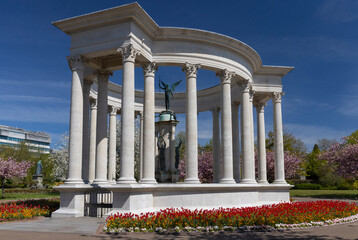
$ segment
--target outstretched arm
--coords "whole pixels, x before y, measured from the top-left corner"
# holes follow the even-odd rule
[[[160,80],[159,81],[159,88],[163,90],[166,90],[166,87],[164,83]]]

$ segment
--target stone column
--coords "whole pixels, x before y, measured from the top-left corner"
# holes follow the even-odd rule
[[[240,160],[240,144],[239,125],[239,116],[238,112],[239,104],[233,104],[232,107],[232,121],[233,131],[232,135],[233,139],[233,162],[234,178],[237,183],[241,181],[241,177]]]
[[[88,179],[91,184],[95,178],[95,174],[96,154],[96,141],[97,121],[97,100],[95,99],[91,99],[90,101],[91,105],[91,109],[90,126],[90,135],[89,140],[90,138],[89,157],[89,175]]]
[[[109,183],[116,183],[116,134],[117,112],[117,108],[113,106],[109,106],[109,113],[110,117],[109,122],[109,147],[108,174],[108,179]]]
[[[84,182],[81,177],[82,169],[82,156],[83,134],[83,61],[80,55],[68,57],[68,61],[72,72],[71,97],[70,122],[69,150],[69,161],[68,165],[69,169],[68,177],[65,183],[70,184],[80,184]]]
[[[220,138],[220,121],[219,116],[220,118],[220,112],[219,108],[215,107],[212,111],[213,121],[213,181],[214,183],[218,183],[220,179],[220,168],[221,166],[220,161],[221,157]]]
[[[275,161],[275,179],[274,184],[287,184],[285,180],[284,163],[284,155],[283,134],[282,120],[281,103],[281,98],[283,94],[282,92],[274,92],[273,95],[272,102],[273,100],[274,132],[274,139]]]
[[[241,85],[242,95],[242,101],[241,114],[242,118],[241,125],[241,129],[242,157],[242,179],[240,183],[251,184],[256,183],[255,177],[255,173],[254,156],[252,152],[253,137],[252,136],[252,117],[249,116],[253,111],[249,109],[253,107],[252,106],[250,100],[250,93],[252,89],[252,84],[247,80]]]
[[[143,123],[144,119],[143,112],[141,112],[139,113],[140,119],[140,144],[139,149],[140,147],[140,153],[139,174],[139,180],[141,181],[143,177],[143,146],[144,142],[143,137],[143,127],[144,129]]]
[[[92,82],[87,80],[84,81],[83,100],[83,148],[82,155],[82,178],[84,182],[85,183],[89,183],[89,105],[90,101],[89,97],[90,89]]]
[[[157,69],[157,65],[154,62],[143,65],[144,83],[144,98],[143,121],[143,165],[142,169],[143,173],[141,183],[156,183],[155,174],[155,151],[156,147],[155,140],[155,78],[155,72]]]
[[[266,161],[266,147],[265,130],[264,109],[266,105],[266,103],[259,103],[255,105],[257,112],[257,141],[258,147],[257,145],[258,151],[258,183],[261,184],[268,184],[267,178]]]
[[[198,64],[193,64],[186,63],[182,70],[185,71],[186,77],[186,158],[186,177],[183,183],[200,183],[198,176],[198,157],[197,150],[198,152],[197,144],[198,146],[197,131],[197,89],[196,85],[197,71],[201,66]]]
[[[123,70],[122,97],[121,122],[121,146],[120,169],[120,176],[117,183],[136,183],[134,176],[134,158],[135,124],[134,117],[135,113],[134,109],[135,99],[135,79],[134,75],[135,71],[135,59],[139,53],[131,44],[117,50],[122,54]]]
[[[220,78],[221,84],[221,146],[222,152],[221,150],[222,161],[223,175],[219,182],[222,183],[235,183],[233,176],[233,159],[232,136],[232,117],[231,110],[232,112],[231,101],[231,80],[234,73],[230,72],[226,70],[224,70],[217,73]]]
[[[255,93],[255,91],[251,88],[249,97],[250,107],[250,115],[251,133],[251,149],[252,159],[254,159],[253,164],[254,165],[253,167],[255,170],[255,148],[254,144],[255,140],[254,129],[253,109],[253,101]],[[254,175],[255,177],[255,172]]]
[[[92,182],[95,184],[103,184],[108,183],[107,176],[107,166],[108,144],[107,130],[108,112],[108,79],[112,72],[102,70],[97,72],[98,86],[97,107],[98,105],[97,118],[96,146],[96,159],[95,180]]]

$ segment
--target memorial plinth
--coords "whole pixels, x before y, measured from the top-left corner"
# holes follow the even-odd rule
[[[175,166],[175,129],[179,121],[177,121],[174,112],[169,110],[160,112],[159,119],[155,124],[156,140],[157,145],[156,154],[156,163],[155,174],[157,182],[161,183],[165,183],[176,182],[178,179],[178,171]]]

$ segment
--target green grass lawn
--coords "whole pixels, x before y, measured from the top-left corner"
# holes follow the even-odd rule
[[[0,198],[0,202],[2,200],[12,200],[25,199],[29,199],[46,198],[55,198],[60,196],[59,193],[5,193],[5,199]]]
[[[309,197],[318,198],[347,199],[358,199],[358,190],[300,190],[292,189],[294,190],[290,190],[290,196],[293,197]]]

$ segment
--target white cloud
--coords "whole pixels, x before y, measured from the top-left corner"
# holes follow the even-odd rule
[[[358,14],[357,16],[358,8],[358,2],[354,0],[355,1],[351,1],[345,0],[347,1],[337,0],[331,0],[329,1],[323,1],[323,2],[317,9],[315,13],[315,15],[323,21],[325,22],[332,23],[344,23],[351,22],[357,20],[358,20]]]
[[[284,125],[284,127],[296,137],[300,139],[304,142],[306,146],[308,151],[310,151],[313,147],[313,145],[318,142],[316,141],[319,139],[325,138],[330,139],[340,139],[341,137],[349,135],[350,133],[354,131],[354,129],[342,130],[338,130],[323,126],[317,125],[307,125],[301,124],[289,123]]]
[[[14,80],[4,79],[0,79],[0,85],[14,85],[22,87],[25,86],[41,87],[45,88],[49,87],[54,88],[70,88],[70,81],[55,81],[35,80],[28,80],[30,79],[22,80]]]
[[[29,106],[16,106],[6,105],[0,108],[0,120],[4,121],[21,122],[26,122],[49,123],[59,123],[63,124],[69,122],[69,109],[63,109],[47,107]]]
[[[24,102],[40,102],[49,103],[47,102],[56,103],[69,103],[69,100],[64,98],[49,97],[35,96],[14,95],[0,95],[0,101],[8,101],[15,102],[13,101]]]

